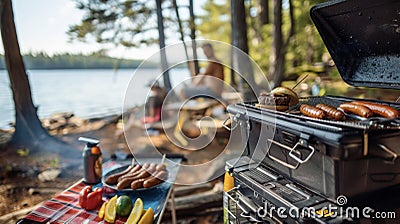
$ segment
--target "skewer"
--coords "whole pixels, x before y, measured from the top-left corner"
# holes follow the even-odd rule
[[[165,160],[166,156],[166,154],[164,153],[161,161],[160,164],[163,164]]]
[[[400,95],[395,102],[396,103],[398,103],[400,100]]]
[[[309,74],[306,74],[303,78],[294,85],[291,89],[293,90],[307,78]]]

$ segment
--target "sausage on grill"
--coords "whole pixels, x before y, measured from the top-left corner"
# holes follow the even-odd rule
[[[339,110],[338,110],[334,107],[324,104],[317,104],[316,107],[317,108],[324,111],[328,117],[333,118],[335,120],[345,120],[345,116],[343,112]]]
[[[399,115],[399,111],[392,107],[385,105],[377,103],[368,102],[360,101],[353,101],[352,103],[357,105],[361,105],[366,107],[371,110],[372,110],[373,113],[386,118],[391,119],[398,118],[400,114]]]
[[[326,115],[324,111],[317,108],[313,106],[305,104],[302,104],[300,107],[300,112],[304,115],[314,118],[323,119]]]
[[[350,113],[352,113],[360,116],[363,117],[367,118],[372,116],[373,114],[373,112],[369,109],[366,107],[362,105],[358,105],[351,103],[344,103],[340,105],[340,109],[341,107],[345,112]]]

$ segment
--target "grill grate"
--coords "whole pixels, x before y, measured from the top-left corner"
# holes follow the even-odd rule
[[[287,200],[292,203],[295,203],[306,199],[305,197],[298,193],[291,190],[286,187],[282,186],[275,188],[274,191],[274,192],[283,198]]]
[[[319,119],[308,117],[303,115],[299,112],[299,108],[301,104],[308,104],[314,106],[320,103],[323,103],[335,107],[339,107],[341,103],[354,101],[356,99],[341,97],[325,96],[323,97],[314,97],[300,98],[298,104],[290,108],[288,112],[282,112],[263,108],[255,107],[255,102],[245,103],[243,105],[248,108],[250,108],[261,111],[286,120],[301,122],[303,125],[305,121],[309,125],[318,128],[325,129],[329,129],[329,126],[360,129],[363,130],[373,130],[377,129],[382,130],[400,130],[400,120],[399,118],[392,120],[387,119],[383,118],[377,119],[379,117],[374,117],[361,121],[349,118],[345,121],[339,121],[324,119]],[[390,106],[400,110],[400,103],[389,103],[385,102]],[[371,101],[371,102],[383,103],[379,101]]]
[[[295,110],[299,110],[300,105],[303,104],[308,104],[314,106],[315,106],[320,103],[329,105],[334,107],[338,107],[344,102],[338,99],[334,99],[329,97],[325,98],[326,97],[309,97],[307,98],[301,98],[299,99],[299,103],[292,108],[290,109]]]
[[[243,171],[242,174],[262,184],[269,182],[273,180],[274,180],[274,178],[268,175],[257,169],[250,169],[252,170]]]

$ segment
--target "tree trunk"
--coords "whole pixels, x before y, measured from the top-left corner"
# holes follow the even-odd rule
[[[272,87],[279,86],[283,80],[284,76],[284,70],[285,58],[283,52],[282,54],[283,49],[283,45],[282,22],[282,0],[274,0],[274,9],[273,29],[272,36],[273,40],[271,48],[270,57],[269,77],[272,77],[273,84]]]
[[[291,38],[295,33],[295,28],[294,11],[292,1],[288,0],[289,8],[290,25],[289,32],[285,41],[283,41],[282,25],[282,0],[274,0],[274,12],[273,31],[272,35],[273,37],[273,41],[271,49],[270,58],[269,77],[272,77],[273,82],[271,88],[275,87],[280,85],[284,79],[286,59],[285,56],[287,47],[289,43]]]
[[[307,34],[307,42],[306,59],[306,63],[309,65],[311,65],[313,60],[314,50],[313,46],[314,40],[314,35],[312,35],[312,27],[310,26],[306,26],[305,29],[304,29]]]
[[[5,55],[5,61],[9,76],[13,97],[15,109],[15,131],[10,143],[22,143],[20,142],[34,144],[43,139],[50,136],[42,126],[36,112],[36,109],[33,104],[29,82],[25,69],[20,50],[16,32],[11,0],[3,0],[1,3],[1,33]]]
[[[233,67],[237,73],[238,71],[241,78],[239,84],[239,90],[244,94],[244,100],[252,100],[256,99],[256,97],[257,87],[254,80],[254,74],[248,53],[249,52],[248,47],[247,27],[246,20],[246,14],[244,0],[236,0],[231,2],[231,15],[232,35],[233,41],[232,39],[233,46],[239,49],[245,53],[240,52],[237,50],[233,50]],[[243,77],[246,80],[243,83]]]
[[[246,13],[245,9],[244,0],[238,0],[236,1],[231,1],[232,26],[233,40],[234,46],[237,47],[245,53],[247,54],[249,52],[248,47],[247,27],[246,18]]]
[[[158,31],[159,35],[159,42],[161,61],[161,68],[163,73],[164,87],[167,92],[172,88],[170,80],[169,72],[168,71],[168,64],[165,49],[165,42],[164,27],[162,11],[162,0],[156,0],[157,14]]]
[[[259,0],[258,3],[258,15],[260,27],[261,26],[268,24],[269,24],[269,0]]]
[[[25,69],[21,54],[17,37],[11,0],[2,0],[0,3],[0,27],[5,55],[5,61],[9,76],[13,97],[15,109],[15,130],[11,139],[8,145],[14,148],[25,148],[32,149],[32,152],[40,152],[42,151],[62,153],[64,159],[75,158],[80,155],[79,151],[75,150],[69,145],[49,135],[47,131],[43,127],[37,115],[37,108],[35,108],[33,104],[29,82]]]
[[[190,28],[191,32],[190,37],[192,41],[193,60],[194,64],[194,71],[195,75],[199,73],[200,71],[198,60],[197,51],[197,45],[195,40],[196,38],[196,31],[195,18],[193,0],[189,0],[189,4],[190,22]]]
[[[190,68],[190,64],[189,57],[186,44],[184,38],[184,34],[181,20],[178,5],[176,0],[173,0],[173,8],[174,8],[178,23],[179,31],[179,32],[181,36],[181,40],[183,44],[184,48],[185,54],[189,68]]]
[[[255,47],[259,47],[257,46],[262,43],[263,39],[263,37],[261,33],[261,29],[259,23],[258,24],[257,19],[254,19],[250,18],[250,25],[249,23],[252,32],[250,32],[254,34],[252,36],[251,42]]]
[[[290,40],[295,34],[295,24],[294,9],[293,5],[292,0],[288,0],[289,9],[289,13],[290,27],[289,32],[287,36],[287,38],[284,44],[284,52],[286,53],[287,46],[289,45]]]

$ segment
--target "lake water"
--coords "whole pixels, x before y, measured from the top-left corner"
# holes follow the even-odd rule
[[[28,75],[30,83],[34,105],[39,106],[38,114],[40,118],[49,117],[51,114],[59,112],[73,112],[76,116],[84,118],[90,118],[122,113],[125,92],[130,80],[134,74],[135,82],[129,86],[135,88],[135,95],[130,101],[131,106],[142,104],[148,92],[147,83],[160,75],[160,69],[141,69],[137,71],[133,69],[123,69],[116,72],[109,70],[29,70]],[[14,106],[7,71],[3,70],[0,73],[0,129],[10,129],[9,123],[14,121]],[[185,69],[172,69],[170,74],[173,85],[175,85],[188,77],[188,71]]]

